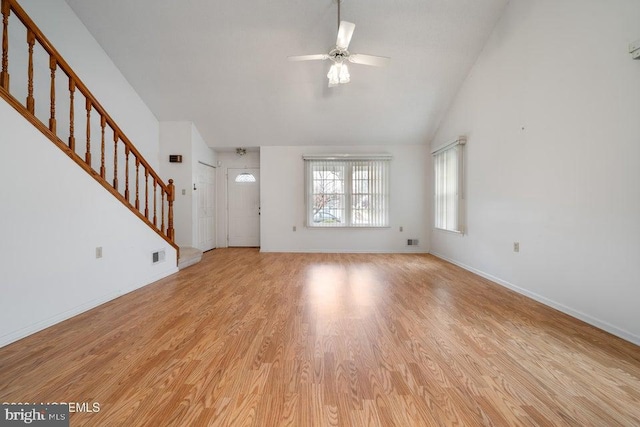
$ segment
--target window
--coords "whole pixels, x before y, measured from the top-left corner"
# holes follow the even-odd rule
[[[240,174],[236,176],[235,181],[237,183],[249,183],[256,182],[256,179],[254,175],[250,173],[245,173]]]
[[[389,181],[388,172],[390,156],[354,157],[349,156],[331,157],[325,157],[305,156],[306,181],[307,227],[389,227]]]
[[[463,194],[462,190],[463,154],[463,148],[466,142],[466,138],[462,137],[453,143],[439,149],[432,153],[434,161],[434,187],[435,228],[459,233],[463,233],[462,216],[462,206]]]

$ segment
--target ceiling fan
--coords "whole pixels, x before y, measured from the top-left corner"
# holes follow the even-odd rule
[[[346,62],[358,64],[383,67],[389,63],[390,58],[386,57],[352,53],[348,51],[348,47],[354,32],[355,24],[350,22],[340,20],[340,6],[343,0],[335,0],[338,5],[338,32],[336,46],[330,50],[328,54],[319,54],[295,56],[290,56],[286,59],[293,61],[324,60],[330,59],[333,63],[327,75],[329,82],[328,86],[332,87],[350,82],[350,76]]]

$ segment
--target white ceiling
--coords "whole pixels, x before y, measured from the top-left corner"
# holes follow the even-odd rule
[[[208,144],[213,147],[277,145],[372,145],[429,143],[441,119],[478,55],[508,0],[343,0],[342,19],[356,23],[356,27],[349,51],[391,57],[391,65],[385,68],[350,65],[351,83],[333,88],[327,88],[328,61],[288,62],[286,56],[328,52],[335,44],[337,29],[337,5],[334,0],[237,0],[233,1],[199,0],[66,0],[160,121],[177,120],[193,121]]]

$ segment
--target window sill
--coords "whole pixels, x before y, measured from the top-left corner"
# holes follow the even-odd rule
[[[445,229],[434,227],[434,230],[440,232],[456,235],[463,236],[465,232],[461,231],[457,231]]]
[[[306,226],[304,227],[310,230],[355,230],[362,229],[371,230],[386,229],[390,229],[392,226],[325,226],[327,227],[319,226]]]

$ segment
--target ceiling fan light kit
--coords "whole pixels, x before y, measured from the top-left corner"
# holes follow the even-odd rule
[[[327,75],[329,82],[329,87],[335,86],[339,84],[345,84],[350,82],[350,76],[347,65],[342,63],[334,63],[331,67]]]
[[[337,0],[338,8],[338,17],[339,25],[336,46],[327,54],[319,54],[295,56],[287,57],[291,61],[324,60],[329,59],[333,62],[327,75],[329,82],[329,88],[342,84],[350,83],[350,76],[346,61],[357,64],[376,66],[380,67],[388,64],[390,58],[386,57],[360,54],[352,54],[347,50],[355,29],[355,24],[347,21],[340,21],[340,5],[343,0]]]

